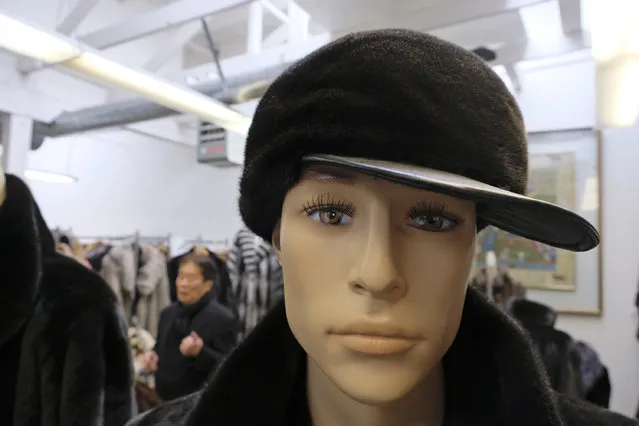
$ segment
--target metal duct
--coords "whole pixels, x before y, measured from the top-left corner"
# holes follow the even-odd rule
[[[179,114],[180,113],[142,98],[138,98],[130,100],[122,101],[63,113],[50,123],[37,122],[34,126],[31,149],[39,149],[46,137],[57,137],[90,131],[114,127],[119,127],[140,122],[164,118]],[[214,98],[229,105],[246,102],[253,99],[260,98],[273,80],[289,67],[294,62],[289,62],[239,76],[225,79],[227,81],[208,82],[192,85],[192,89],[200,93]],[[496,59],[496,54],[493,50],[483,47],[471,50],[489,63]]]
[[[122,101],[63,113],[50,123],[36,123],[34,130],[34,139],[32,143],[32,148],[37,150],[45,137],[56,137],[113,127],[117,127],[145,121],[164,118],[179,114],[175,111],[147,100],[137,98],[130,100]],[[231,78],[227,78],[225,82],[208,82],[192,85],[191,89],[216,99],[227,104],[241,103],[261,96],[273,80],[293,63],[285,63],[273,67]]]

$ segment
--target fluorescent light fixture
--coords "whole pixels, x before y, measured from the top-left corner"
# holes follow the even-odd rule
[[[596,62],[597,72],[597,117],[599,126],[604,128],[611,127],[622,127],[634,125],[639,117],[639,26],[635,23],[639,22],[639,0],[608,0],[604,1],[596,0],[590,4],[592,8],[591,23],[592,54]]]
[[[98,53],[64,36],[48,32],[14,18],[0,10],[0,46],[15,53],[26,56],[50,64],[58,65],[91,77],[103,83],[130,91],[157,103],[180,112],[194,114],[200,118],[232,131],[245,135],[250,125],[250,119],[235,111],[224,104],[188,88],[173,83],[148,72],[127,67],[104,57]]]
[[[65,67],[90,76],[99,80],[123,89],[131,91],[172,109],[186,113],[190,113],[226,129],[240,133],[247,134],[250,123],[250,119],[235,111],[226,105],[198,92],[178,85],[145,72],[132,69],[110,60],[92,52],[86,52],[81,55],[62,64]]]
[[[31,26],[23,22],[8,16],[4,12],[0,11],[0,46],[10,51],[50,64],[56,64],[78,56],[82,53],[80,47],[72,41],[63,39],[55,35]]]
[[[51,183],[64,184],[72,184],[77,182],[77,178],[69,175],[57,173],[31,169],[27,169],[24,173],[25,178],[32,181],[38,181]]]

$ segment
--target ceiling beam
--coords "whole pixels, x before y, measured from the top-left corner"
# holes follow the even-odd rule
[[[61,22],[57,25],[56,30],[57,32],[67,36],[71,35],[90,13],[101,0],[78,0],[78,2],[74,5],[72,9]]]
[[[70,36],[85,19],[101,0],[78,0],[71,10],[57,25],[55,31],[66,36]],[[20,57],[17,63],[17,68],[19,72],[26,75],[42,68],[41,64],[31,58],[24,57]]]
[[[282,44],[268,49],[264,49],[258,53],[252,54],[245,54],[223,59],[221,62],[221,66],[225,73],[225,76],[229,79],[254,73],[256,69],[256,65],[259,65],[259,69],[267,69],[274,68],[284,70],[286,65],[298,60],[328,43],[331,39],[330,33],[323,33],[311,36],[306,41],[294,43],[290,45]],[[186,69],[176,73],[171,76],[171,80],[176,81],[185,81],[185,79],[192,78],[199,81],[216,81],[217,67],[213,61],[190,69]],[[278,75],[269,75],[268,78],[275,77]],[[266,77],[257,79],[258,81]]]
[[[496,50],[497,58],[494,62],[490,62],[490,66],[515,64],[522,61],[537,60],[559,56],[590,48],[582,32],[576,32],[567,35],[559,40],[550,40],[542,42],[534,41],[528,41],[527,43],[509,44]]]
[[[520,92],[521,90],[521,82],[517,71],[514,65],[515,64],[508,64],[504,66],[506,74],[511,82],[514,90],[516,92]]]
[[[289,33],[288,32],[288,24],[282,24],[266,36],[262,42],[262,48],[271,48],[275,46],[280,45],[286,42],[288,38]]]
[[[250,4],[248,12],[247,29],[247,33],[246,40],[247,44],[246,49],[248,53],[257,53],[262,50],[264,19],[264,6],[260,1],[256,1]]]
[[[79,37],[81,42],[98,49],[104,49],[147,36],[194,21],[206,16],[239,6],[250,3],[250,0],[181,0],[148,12],[141,13],[114,24]]]
[[[159,69],[176,56],[176,53],[180,51],[196,34],[200,32],[202,28],[199,22],[192,22],[181,27],[174,29],[171,34],[167,37],[166,43],[162,43],[157,50],[147,61],[143,66],[144,69],[151,72],[157,72]]]
[[[581,0],[558,0],[558,4],[563,32],[567,34],[573,32],[582,30],[581,17]]]
[[[473,21],[488,18],[492,16],[516,11],[522,8],[528,7],[547,2],[549,0],[457,0],[443,2],[437,9],[437,13],[433,13],[432,8],[420,6],[415,6],[411,9],[393,12],[393,17],[402,21],[402,27],[427,32],[451,27]],[[364,11],[357,17],[353,17],[353,25],[342,29],[337,32],[333,32],[334,37],[337,38],[352,32],[362,30],[373,30],[380,27],[380,20],[373,18],[373,12]]]

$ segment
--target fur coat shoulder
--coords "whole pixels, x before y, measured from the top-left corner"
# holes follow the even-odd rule
[[[7,176],[7,198],[0,208],[0,239],[1,243],[0,284],[3,288],[0,298],[0,363],[6,373],[0,378],[3,397],[0,403],[0,419],[12,419],[13,426],[122,426],[133,416],[134,410],[132,365],[126,327],[120,306],[115,296],[101,277],[74,260],[56,253],[53,239],[26,185],[14,176]]]
[[[149,331],[156,338],[160,312],[170,304],[170,289],[167,270],[167,263],[164,254],[154,246],[142,244],[137,249],[132,245],[121,245],[113,247],[103,259],[100,274],[107,282],[123,305],[126,315],[130,316],[133,312],[133,304],[137,293],[137,302],[135,308],[135,315],[138,319],[138,326]]]
[[[139,325],[150,332],[153,337],[157,337],[159,320],[161,311],[171,303],[170,298],[170,292],[166,259],[163,253],[158,249],[150,245],[142,245],[140,248],[140,267],[137,274],[136,285],[139,297],[136,314],[139,320]]]
[[[124,311],[128,313],[132,312],[132,308],[135,294],[135,276],[137,268],[137,264],[134,251],[130,246],[119,245],[111,248],[109,252],[104,256],[99,273],[103,277],[110,287],[123,307]]]
[[[639,426],[637,421],[556,393],[552,390],[539,358],[528,336],[515,322],[489,303],[472,288],[467,294],[460,328],[453,344],[443,359],[447,392],[450,403],[451,425],[526,426]],[[130,426],[311,426],[306,406],[305,389],[305,373],[306,355],[295,339],[287,323],[284,302],[280,302],[222,364],[203,391],[169,403],[139,417],[130,422]]]

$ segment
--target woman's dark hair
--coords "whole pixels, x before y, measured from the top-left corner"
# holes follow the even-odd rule
[[[217,284],[219,280],[218,281],[219,272],[217,266],[212,259],[208,256],[196,253],[190,253],[182,258],[179,263],[179,266],[190,263],[197,265],[201,272],[205,281],[213,281],[214,284]]]

